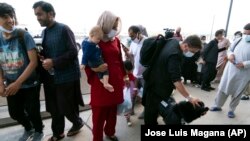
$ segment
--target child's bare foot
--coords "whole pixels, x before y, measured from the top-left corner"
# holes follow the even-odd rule
[[[112,85],[108,84],[104,84],[104,87],[110,92],[114,92],[114,89]]]

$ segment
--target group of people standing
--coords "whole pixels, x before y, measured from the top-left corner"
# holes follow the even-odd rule
[[[56,141],[64,138],[65,117],[73,124],[66,136],[72,136],[77,134],[84,125],[79,113],[79,105],[84,106],[80,88],[80,68],[77,55],[78,54],[74,35],[68,26],[62,23],[55,21],[56,12],[51,4],[40,0],[33,5],[34,13],[41,26],[46,27],[42,33],[42,45],[43,49],[39,51],[36,50],[34,41],[29,33],[16,28],[17,22],[16,15],[13,7],[6,3],[0,3],[0,95],[7,98],[10,116],[24,126],[25,130],[23,136],[18,140],[23,141],[30,138],[34,141],[40,141],[43,137],[43,124],[40,113],[39,93],[42,83],[45,92],[46,110],[51,114],[52,120],[51,127],[53,134],[48,141]],[[123,90],[125,86],[131,79],[135,80],[135,85],[133,89],[133,94],[136,95],[142,86],[144,90],[143,97],[144,112],[143,112],[145,124],[150,125],[156,125],[159,112],[158,106],[162,99],[166,100],[171,96],[173,89],[177,89],[183,97],[184,97],[195,106],[199,106],[200,99],[191,96],[183,84],[181,79],[182,73],[181,68],[183,54],[188,56],[198,53],[202,48],[202,43],[200,38],[195,35],[188,36],[187,38],[183,39],[180,33],[181,29],[174,35],[175,39],[184,40],[180,43],[176,40],[172,40],[166,44],[168,47],[163,48],[156,60],[157,60],[152,68],[150,77],[146,80],[141,76],[145,69],[139,62],[140,58],[140,50],[144,41],[147,37],[142,34],[146,30],[139,26],[132,26],[127,30],[132,42],[129,49],[123,48],[118,36],[121,30],[121,18],[109,11],[104,11],[99,18],[96,25],[90,32],[89,38],[83,41],[83,55],[81,68],[85,70],[88,82],[91,86],[91,99],[90,103],[92,112],[93,130],[93,141],[103,141],[103,132],[109,140],[118,141],[115,131],[117,116],[117,106],[123,102]],[[230,105],[229,117],[234,117],[234,111],[239,102],[239,99],[250,80],[249,73],[250,47],[249,49],[250,35],[250,23],[244,27],[244,36],[240,39],[236,41],[230,49],[227,64],[226,61],[225,52],[218,58],[223,60],[217,62],[219,50],[226,51],[229,45],[227,41],[223,42],[223,30],[218,30],[215,35],[216,38],[207,44],[203,51],[201,56],[203,65],[202,71],[204,72],[201,84],[201,89],[207,91],[213,90],[210,83],[216,76],[216,65],[222,70],[225,66],[225,71],[221,77],[222,71],[218,73],[218,77],[221,81],[215,103],[211,111],[220,111],[228,95],[231,94],[232,98]],[[123,50],[134,66],[132,78],[126,69],[122,55]],[[218,40],[222,40],[219,44],[222,48],[218,47]]]
[[[48,141],[56,141],[64,138],[65,117],[72,123],[72,127],[68,131],[67,136],[72,136],[77,134],[84,125],[79,113],[79,105],[84,106],[80,88],[80,68],[77,55],[78,54],[74,35],[70,28],[66,25],[55,21],[56,12],[49,2],[39,1],[33,4],[34,13],[41,26],[45,28],[42,33],[42,50],[37,51],[35,43],[30,34],[26,31],[16,28],[17,22],[15,11],[13,7],[6,3],[0,3],[0,52],[1,64],[0,87],[0,95],[7,98],[9,112],[11,117],[19,122],[25,129],[23,134],[19,140],[24,141],[30,139],[34,141],[38,141],[42,140],[44,136],[43,131],[44,126],[41,118],[39,96],[41,85],[43,85],[45,95],[46,109],[51,115],[52,119],[51,128],[53,133]],[[84,55],[81,68],[85,70],[88,82],[91,86],[91,99],[90,103],[92,111],[92,115],[93,127],[92,131],[93,135],[93,141],[103,141],[103,131],[107,138],[113,141],[119,140],[115,135],[115,129],[117,117],[117,106],[123,102],[123,91],[125,84],[129,77],[125,70],[124,63],[122,59],[122,51],[121,42],[117,36],[121,30],[121,18],[108,11],[104,11],[99,18],[96,25],[91,31],[89,40],[84,40],[83,44]],[[145,29],[138,31],[136,26],[136,30],[132,28],[128,30],[131,31],[131,37],[134,43],[142,45],[142,41],[145,37],[140,35],[141,31],[147,34]],[[138,92],[137,87],[141,87],[143,84],[140,67],[138,67],[138,63],[133,61],[134,67],[138,69],[135,75],[137,78],[133,91]],[[127,55],[133,59],[138,61],[138,51],[134,50],[128,51]],[[22,32],[25,36],[18,36]]]
[[[10,117],[18,121],[25,129],[23,134],[18,141],[25,141],[28,139],[35,141],[41,141],[44,136],[43,131],[44,126],[40,114],[40,102],[39,98],[40,89],[42,83],[44,89],[46,105],[46,110],[51,114],[52,120],[51,127],[53,134],[49,139],[49,141],[56,141],[65,137],[64,131],[65,125],[65,117],[73,124],[66,136],[72,136],[78,133],[83,126],[83,122],[79,115],[79,105],[84,106],[80,88],[80,71],[77,54],[78,54],[74,35],[70,28],[66,25],[55,21],[55,10],[51,4],[43,1],[39,1],[33,4],[34,13],[40,25],[45,28],[42,33],[43,40],[42,45],[43,49],[38,52],[34,41],[30,34],[26,31],[16,28],[17,22],[16,14],[14,8],[10,5],[6,3],[0,3],[0,56],[1,60],[0,79],[0,95],[7,98],[8,108]]]

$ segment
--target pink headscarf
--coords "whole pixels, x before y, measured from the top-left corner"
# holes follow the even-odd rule
[[[117,19],[118,21],[118,25],[117,29],[116,36],[119,35],[119,34],[121,30],[121,26],[122,26],[120,18],[113,14],[112,12],[108,11],[104,11],[99,18],[97,24],[98,25],[101,27],[104,33],[103,39],[102,40],[106,42],[110,40],[112,40],[107,36],[108,34],[112,29]]]

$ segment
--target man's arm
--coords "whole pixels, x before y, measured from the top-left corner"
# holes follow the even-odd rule
[[[199,105],[198,103],[200,100],[191,96],[187,91],[182,82],[181,81],[181,58],[176,54],[177,55],[173,55],[169,57],[168,64],[168,71],[170,75],[172,81],[176,88],[180,93],[183,97],[184,97],[194,105]]]
[[[5,87],[4,84],[3,73],[1,68],[0,70],[0,96],[5,96],[4,91]]]
[[[77,50],[74,34],[73,33],[68,26],[65,26],[65,27],[63,31],[63,35],[62,35],[67,47],[67,51],[63,54],[60,56],[56,58],[54,58],[52,59],[53,63],[53,65],[55,68],[62,69],[70,64],[71,64],[73,59],[77,58],[78,53]]]

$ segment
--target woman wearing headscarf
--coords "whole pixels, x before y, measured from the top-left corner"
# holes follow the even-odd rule
[[[116,36],[120,33],[121,29],[121,21],[119,17],[108,11],[104,11],[100,17],[97,23],[102,29],[104,33],[103,39],[98,44],[102,52],[103,58],[106,63],[106,66],[104,65],[92,70],[86,66],[85,70],[88,78],[88,82],[91,86],[91,99],[90,104],[92,108],[93,132],[92,130],[93,136],[93,141],[103,141],[103,131],[108,139],[115,141],[119,141],[115,135],[115,130],[117,114],[117,105],[123,103],[123,95],[124,79],[126,75],[123,65],[120,41]],[[114,92],[110,92],[105,89],[99,79],[95,72],[99,72],[104,70],[109,69],[109,82],[114,88]]]
[[[222,76],[223,72],[227,62],[227,50],[230,45],[230,41],[227,38],[223,37],[223,39],[219,41],[218,46],[219,49],[224,49],[223,51],[219,52],[218,57],[216,69],[217,69],[217,74],[215,79],[214,82],[220,82],[220,80]]]

